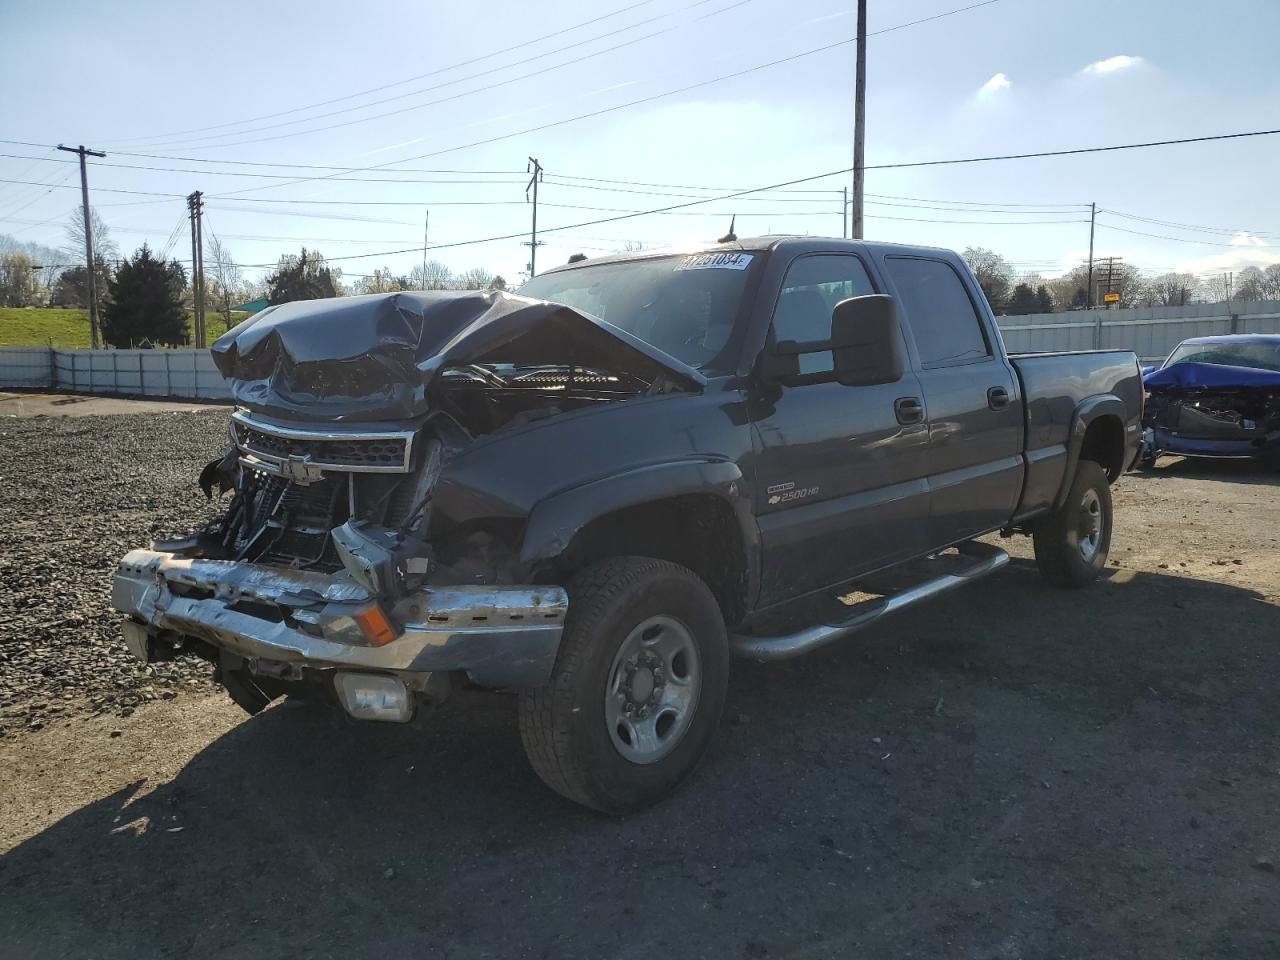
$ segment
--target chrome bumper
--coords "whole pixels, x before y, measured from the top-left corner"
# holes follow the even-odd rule
[[[164,631],[195,637],[238,656],[300,666],[425,674],[444,671],[465,671],[475,683],[491,686],[538,686],[550,679],[569,602],[564,588],[553,586],[457,586],[429,588],[403,598],[395,612],[408,614],[402,634],[383,646],[359,645],[316,635],[303,627],[346,615],[375,598],[343,572],[332,575],[238,562],[182,558],[169,553],[141,549],[130,552],[120,563],[112,586],[112,605],[126,616],[125,637],[135,655],[147,660],[148,639]]]

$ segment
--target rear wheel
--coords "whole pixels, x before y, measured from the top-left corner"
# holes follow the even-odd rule
[[[548,786],[575,802],[606,812],[620,813],[648,806],[666,795],[695,768],[713,738],[723,708],[730,660],[726,632],[720,609],[707,586],[687,568],[657,559],[623,556],[589,567],[569,582],[569,612],[553,676],[547,686],[521,692],[519,710],[521,738],[532,767]]]
[[[1109,550],[1112,528],[1112,498],[1107,476],[1100,465],[1090,460],[1081,460],[1063,507],[1038,521],[1033,530],[1034,553],[1040,572],[1050,582],[1058,586],[1078,588],[1092,582],[1104,568]]]

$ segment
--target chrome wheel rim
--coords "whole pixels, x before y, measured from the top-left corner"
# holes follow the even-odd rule
[[[687,626],[673,617],[661,615],[645,619],[629,633],[614,658],[605,695],[605,718],[611,741],[621,756],[632,763],[647,764],[657,762],[673,751],[689,728],[698,701],[701,682],[701,666],[696,645]]]
[[[1080,503],[1077,527],[1077,545],[1083,559],[1087,562],[1092,562],[1100,549],[1103,525],[1101,503],[1096,491],[1091,489],[1086,491]]]

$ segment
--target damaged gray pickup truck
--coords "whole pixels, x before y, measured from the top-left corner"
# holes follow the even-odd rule
[[[603,811],[627,811],[655,802],[690,772],[707,749],[723,712],[731,653],[766,661],[795,656],[855,632],[889,613],[999,569],[1009,555],[977,537],[996,532],[1032,534],[1040,571],[1057,585],[1084,586],[1104,567],[1112,529],[1110,486],[1132,464],[1138,449],[1143,390],[1133,353],[1103,352],[1008,357],[980,288],[960,258],[945,250],[863,242],[778,237],[743,240],[689,253],[622,256],[570,264],[533,278],[519,292],[399,293],[277,305],[240,324],[215,343],[212,354],[235,396],[228,450],[198,480],[221,511],[192,536],[128,553],[113,580],[127,646],[146,662],[192,653],[209,659],[232,698],[252,714],[282,695],[325,698],[359,719],[403,722],[458,687],[516,691],[522,743],[537,774],[563,796]]]

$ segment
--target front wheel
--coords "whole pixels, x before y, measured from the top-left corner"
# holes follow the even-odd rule
[[[532,767],[548,786],[575,802],[606,812],[621,813],[651,805],[667,794],[695,768],[713,738],[723,709],[730,659],[725,625],[719,607],[707,586],[692,571],[670,562],[643,557],[619,557],[589,567],[569,582],[569,611],[554,672],[547,686],[521,692],[519,705],[520,735]]]
[[[1111,538],[1113,514],[1111,492],[1106,474],[1097,462],[1081,459],[1063,507],[1038,521],[1033,529],[1034,553],[1040,572],[1049,582],[1059,586],[1076,588],[1084,586],[1096,579],[1106,564]]]

